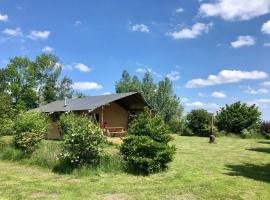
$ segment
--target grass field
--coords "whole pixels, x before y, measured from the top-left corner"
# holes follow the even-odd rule
[[[1,157],[0,164],[0,199],[91,199],[96,200],[100,199],[111,200],[127,200],[136,199],[140,200],[149,199],[187,200],[204,199],[251,199],[249,200],[261,199],[270,200],[270,141],[264,140],[248,140],[226,137],[217,138],[217,144],[209,144],[207,138],[175,136],[174,144],[177,146],[177,153],[174,160],[170,165],[168,170],[162,173],[149,176],[137,176],[126,173],[120,170],[101,170],[94,173],[65,174],[65,175],[52,172],[51,165],[42,160],[31,163],[30,161],[8,161]],[[117,148],[110,146],[106,149],[117,155]],[[58,152],[54,145],[45,145],[46,147],[50,146],[50,151]],[[45,162],[43,167],[32,165],[41,162]],[[42,148],[37,154],[45,154],[46,149]],[[51,153],[49,157],[54,161],[56,153]],[[45,141],[47,143],[57,143]]]

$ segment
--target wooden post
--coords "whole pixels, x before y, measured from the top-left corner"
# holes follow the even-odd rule
[[[104,121],[103,112],[103,105],[101,108],[101,128],[103,128]]]

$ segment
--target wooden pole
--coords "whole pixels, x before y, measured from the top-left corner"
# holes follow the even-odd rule
[[[101,126],[103,129],[103,125],[104,121],[102,120],[104,120],[103,113],[103,107],[102,105],[101,112]]]

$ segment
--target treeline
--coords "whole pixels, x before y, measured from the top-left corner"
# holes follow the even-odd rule
[[[162,116],[165,122],[169,126],[172,131],[177,131],[180,127],[179,123],[180,123],[183,111],[183,108],[178,97],[173,93],[173,87],[172,83],[167,77],[157,83],[153,79],[152,75],[148,70],[144,75],[141,81],[136,75],[132,76],[126,71],[123,71],[121,79],[117,82],[115,89],[117,93],[130,92],[140,92],[143,96],[148,104],[150,105],[152,110],[156,113]]]

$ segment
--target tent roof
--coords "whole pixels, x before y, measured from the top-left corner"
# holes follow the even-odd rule
[[[115,102],[119,104],[128,110],[142,110],[145,106],[149,107],[140,93],[132,92],[128,92],[130,93],[121,93],[105,95],[95,96],[90,96],[82,98],[72,99],[67,99],[66,102],[66,106],[64,105],[65,101],[63,100],[52,102],[48,104],[32,110],[33,111],[39,111],[48,113],[53,112],[66,112],[71,111],[88,110],[91,112],[96,109],[102,106],[106,105],[110,103]]]

